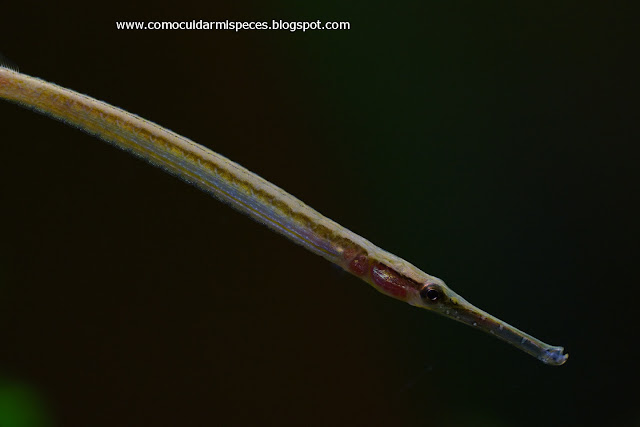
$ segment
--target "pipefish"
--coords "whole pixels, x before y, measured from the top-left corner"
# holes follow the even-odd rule
[[[549,365],[561,365],[569,358],[562,347],[551,346],[475,307],[453,291],[441,280],[422,271],[406,261],[384,250],[322,215],[282,189],[217,153],[152,122],[96,99],[22,73],[0,63],[0,97],[69,124],[112,144],[188,182],[316,254],[334,263],[368,283],[383,294],[440,314],[498,337]]]

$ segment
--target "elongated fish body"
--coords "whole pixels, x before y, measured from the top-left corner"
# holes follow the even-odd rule
[[[45,81],[24,74],[0,64],[0,97],[45,114],[82,130],[133,154],[192,184],[259,222],[359,277],[384,294],[416,306],[430,310],[485,331],[510,343],[547,364],[562,365],[567,359],[562,347],[550,346],[473,306],[446,286],[443,281],[422,271],[406,261],[382,249],[319,213],[280,188],[221,155],[205,147],[147,120],[106,103]]]

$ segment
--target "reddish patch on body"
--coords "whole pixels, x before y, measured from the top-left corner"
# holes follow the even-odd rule
[[[348,249],[343,252],[343,257],[346,263],[346,269],[353,274],[362,278],[367,281],[371,281],[378,290],[388,295],[399,299],[406,300],[408,292],[420,288],[419,284],[412,280],[400,274],[390,267],[379,262],[373,261],[369,257],[367,253],[359,253],[352,249]]]
[[[363,276],[368,272],[370,262],[367,256],[363,254],[357,256],[349,262],[348,267],[349,267],[349,271],[358,276]]]
[[[372,269],[371,276],[374,283],[385,293],[396,298],[405,299],[409,289],[414,288],[414,282],[411,280],[404,277],[386,265],[379,263],[375,263]]]

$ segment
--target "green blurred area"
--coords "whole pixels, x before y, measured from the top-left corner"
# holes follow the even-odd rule
[[[46,405],[41,396],[31,388],[21,384],[11,383],[0,379],[0,427],[49,427],[53,425]]]

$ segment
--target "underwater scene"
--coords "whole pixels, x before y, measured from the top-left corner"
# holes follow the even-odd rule
[[[0,76],[3,165],[1,169],[3,238],[0,253],[0,427],[109,426],[430,426],[439,427],[640,426],[638,319],[639,191],[637,28],[632,10],[620,5],[579,3],[379,2],[113,2],[101,4],[72,1],[33,8],[14,3],[3,6]]]

